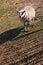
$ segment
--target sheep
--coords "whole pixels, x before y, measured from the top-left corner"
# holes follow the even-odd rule
[[[30,26],[33,22],[34,24],[35,13],[35,9],[31,6],[25,6],[24,8],[18,11],[17,11],[21,20],[24,20],[23,24],[24,22],[24,30],[26,31],[30,31],[29,24]]]

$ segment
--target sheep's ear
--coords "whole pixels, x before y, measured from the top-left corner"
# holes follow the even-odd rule
[[[19,9],[16,7],[15,6],[17,13],[19,13]]]
[[[16,9],[17,13],[19,13],[19,11],[20,10]]]
[[[19,13],[19,10],[17,10],[17,13]]]

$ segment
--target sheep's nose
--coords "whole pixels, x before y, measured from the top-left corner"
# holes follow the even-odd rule
[[[22,17],[20,16],[19,16],[20,18]]]

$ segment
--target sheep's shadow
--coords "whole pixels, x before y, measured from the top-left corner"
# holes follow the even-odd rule
[[[26,34],[22,35],[19,36],[19,35],[23,29],[23,27],[21,28],[17,28],[6,31],[0,34],[0,45],[10,40],[10,41],[17,40],[24,37],[36,32],[43,30],[43,29],[38,30],[31,32],[27,33],[26,31]]]
[[[16,36],[18,36],[23,28],[24,27],[20,28],[17,28],[6,31],[0,34],[0,45],[8,41],[8,40],[12,40],[14,37],[14,40]]]

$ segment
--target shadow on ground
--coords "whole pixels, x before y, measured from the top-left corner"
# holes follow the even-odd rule
[[[28,34],[26,31],[26,34],[20,35],[19,37],[19,35],[23,29],[23,27],[21,28],[17,28],[6,31],[0,34],[0,45],[10,40],[10,41],[17,40],[24,37],[36,32],[43,30],[43,29],[41,29],[34,31],[31,32],[31,30]]]
[[[16,36],[18,36],[23,28],[14,28],[16,29],[12,29],[4,32],[0,34],[0,45],[4,43],[9,40],[12,40],[14,37],[14,40]]]

